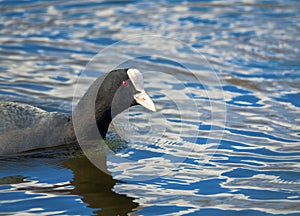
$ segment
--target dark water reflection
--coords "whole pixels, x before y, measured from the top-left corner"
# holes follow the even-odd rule
[[[119,195],[112,190],[118,182],[105,173],[100,171],[84,156],[71,157],[69,158],[61,157],[60,153],[55,150],[54,152],[28,154],[16,157],[2,157],[0,170],[3,177],[0,178],[1,198],[1,213],[9,214],[21,212],[31,214],[43,214],[43,212],[47,212],[51,214],[72,214],[88,215],[92,214],[111,215],[125,215],[136,209],[138,205],[130,198],[124,195]],[[16,175],[9,177],[9,173]]]
[[[74,188],[70,194],[82,196],[82,200],[87,203],[89,208],[98,209],[93,212],[104,215],[125,215],[133,211],[138,205],[133,202],[133,198],[126,197],[125,195],[119,195],[113,191],[113,187],[117,184],[117,181],[112,179],[112,177],[101,171],[97,168],[85,157],[79,158],[72,158],[68,160],[64,163],[64,167],[68,168],[72,170],[74,175],[73,179],[70,183]]]
[[[25,102],[52,111],[71,112],[72,102],[75,86],[85,88],[76,83],[78,76],[85,66],[97,52],[125,38],[127,42],[115,45],[106,56],[88,68],[95,71],[85,78],[87,83],[104,72],[120,59],[127,59],[124,65],[137,67],[148,74],[145,86],[157,105],[158,113],[150,113],[140,108],[129,110],[136,127],[131,128],[125,124],[118,128],[120,134],[135,138],[120,148],[116,157],[107,155],[107,167],[112,173],[112,178],[102,173],[81,156],[69,157],[54,157],[43,153],[33,157],[0,158],[0,213],[8,213],[87,215],[93,214],[108,215],[126,214],[151,215],[300,215],[300,172],[299,167],[300,159],[300,71],[299,2],[291,0],[259,1],[170,1],[166,0],[150,1],[0,1],[0,100]],[[211,71],[191,50],[169,39],[128,41],[132,36],[155,35],[174,38],[195,48],[207,59],[220,79],[220,84],[213,78]],[[177,59],[181,65],[157,55],[148,56],[159,51]],[[188,67],[200,77],[201,82],[194,82],[183,65]],[[177,104],[188,104],[191,100],[200,106],[183,106],[185,119],[178,110]],[[213,106],[216,116],[226,115],[226,121],[211,121]],[[179,84],[171,76],[179,77],[187,82]]]

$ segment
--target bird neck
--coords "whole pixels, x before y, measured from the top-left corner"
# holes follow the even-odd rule
[[[110,124],[112,120],[111,113],[111,109],[109,108],[99,113],[96,110],[96,116],[95,114],[97,126],[99,131],[102,138],[105,138],[107,132]]]
[[[115,94],[117,93],[122,81],[129,79],[127,75],[126,70],[118,70],[120,71],[110,72],[108,75],[99,77],[89,88],[85,95],[81,99],[73,112],[73,118],[75,125],[76,134],[78,133],[84,137],[95,138],[100,134],[102,138],[105,138],[107,132],[110,124],[113,118],[127,108],[129,106],[123,106],[129,103],[123,101],[129,96],[123,94],[121,95]],[[95,131],[95,119],[97,126],[98,132]],[[114,104],[113,101],[118,101]]]

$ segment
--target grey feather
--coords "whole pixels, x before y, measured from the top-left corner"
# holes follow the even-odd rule
[[[63,113],[53,112],[49,112],[30,105],[13,102],[0,102],[0,155],[7,154],[12,154],[31,150],[35,149],[51,147],[66,144],[70,144],[76,142],[76,140],[70,115]]]

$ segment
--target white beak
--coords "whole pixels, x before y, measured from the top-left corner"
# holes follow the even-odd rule
[[[134,97],[137,103],[154,112],[156,111],[156,110],[155,106],[153,102],[149,96],[146,92],[141,92],[143,93],[139,93],[135,95],[134,96]]]

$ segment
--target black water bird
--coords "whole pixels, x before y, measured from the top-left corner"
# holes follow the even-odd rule
[[[96,125],[98,135],[100,134],[102,138],[105,138],[110,123],[115,116],[131,106],[139,104],[152,111],[156,111],[155,105],[144,89],[143,75],[138,69],[118,69],[110,72],[105,76],[97,79],[91,86],[79,102],[76,107],[72,116],[65,113],[53,112],[49,112],[33,106],[25,104],[13,102],[0,102],[0,155],[13,154],[38,149],[51,147],[73,143],[77,143],[77,132],[88,136],[92,133],[96,134],[91,128]],[[77,123],[77,128],[75,123],[75,119]]]

